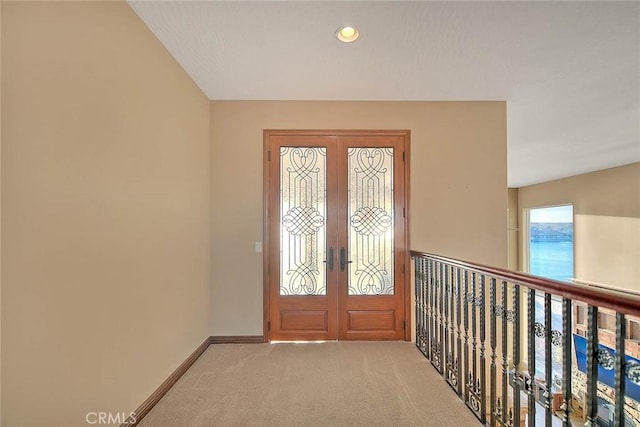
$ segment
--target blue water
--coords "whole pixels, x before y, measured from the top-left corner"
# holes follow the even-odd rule
[[[568,281],[574,276],[573,265],[573,241],[530,241],[529,252],[529,269],[531,274],[562,281]],[[536,338],[535,342],[536,352],[536,376],[544,377],[544,366],[545,360],[544,339]],[[560,348],[553,346],[552,351],[552,374],[554,378],[562,376],[562,356]],[[552,306],[552,329],[561,330],[562,324],[561,306],[559,301],[553,299]],[[544,324],[544,301],[541,293],[536,298],[536,306],[535,315],[536,321]]]
[[[562,281],[568,281],[574,276],[573,265],[573,242],[569,241],[531,241],[529,248],[529,269],[531,274]]]

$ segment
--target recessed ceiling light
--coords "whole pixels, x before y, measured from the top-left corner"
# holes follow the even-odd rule
[[[339,40],[343,42],[348,43],[352,42],[358,39],[359,35],[359,31],[353,27],[346,26],[341,28],[336,31],[336,36]]]

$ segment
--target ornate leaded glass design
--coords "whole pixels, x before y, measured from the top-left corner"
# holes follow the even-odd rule
[[[348,148],[348,214],[349,222],[348,231],[349,263],[348,286],[349,295],[385,295],[394,294],[393,274],[394,242],[393,226],[394,222],[393,201],[394,197],[393,184],[393,148]]]
[[[326,235],[326,149],[314,147],[280,147],[280,251],[280,295],[326,295],[326,273],[322,261],[325,257]]]

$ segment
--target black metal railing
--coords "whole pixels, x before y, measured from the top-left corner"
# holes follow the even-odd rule
[[[635,294],[549,280],[534,276],[416,251],[411,251],[415,269],[415,321],[416,345],[483,425],[495,426],[551,426],[554,418],[562,425],[613,426],[640,426],[640,320],[640,297]]]

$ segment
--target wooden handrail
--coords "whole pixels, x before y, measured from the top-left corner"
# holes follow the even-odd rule
[[[640,317],[640,297],[634,294],[612,289],[601,289],[578,284],[570,284],[525,273],[470,262],[414,250],[409,251],[412,258],[427,258],[491,276],[530,288],[573,300],[581,301],[593,306],[608,308],[617,312]]]

